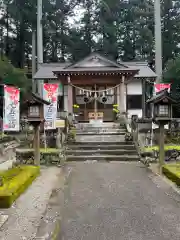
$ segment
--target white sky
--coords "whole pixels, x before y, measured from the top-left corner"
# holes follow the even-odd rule
[[[80,25],[78,23],[81,18],[82,18],[85,11],[81,6],[77,6],[76,8],[75,6],[74,12],[74,16],[73,17],[69,17],[68,22],[69,20],[70,25],[75,25],[72,27],[77,27]]]

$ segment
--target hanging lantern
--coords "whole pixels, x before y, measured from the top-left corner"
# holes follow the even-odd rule
[[[89,102],[89,98],[88,97],[84,97],[84,103],[88,103]]]
[[[107,101],[107,97],[102,97],[102,102],[105,104]]]

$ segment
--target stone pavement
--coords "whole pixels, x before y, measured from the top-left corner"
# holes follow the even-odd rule
[[[58,239],[61,240],[146,240],[180,240],[180,196],[173,197],[174,192],[168,190],[169,188],[165,183],[161,184],[157,177],[154,181],[151,173],[140,163],[125,163],[121,162],[101,163],[96,162],[92,163],[69,163],[73,170],[72,171],[71,181],[69,183],[69,190],[66,198],[61,225],[61,230]]]
[[[55,185],[57,185],[57,181],[59,181],[59,176],[61,173],[61,169],[54,167],[44,168],[41,170],[41,174],[33,183],[28,189],[25,193],[20,196],[10,209],[1,210],[0,214],[9,216],[5,224],[1,227],[0,232],[0,240],[29,240],[34,239],[37,230],[40,224],[47,206],[50,196],[53,190]]]
[[[16,162],[16,158],[11,158],[13,159],[5,161],[1,163],[0,164],[0,171],[8,170],[8,169],[12,168],[13,163]]]

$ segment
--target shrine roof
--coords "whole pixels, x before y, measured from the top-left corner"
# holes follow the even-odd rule
[[[39,104],[43,104],[50,105],[50,102],[45,100],[46,99],[44,99],[39,95],[35,93],[31,92],[33,93],[30,93],[27,97],[25,101],[25,103],[29,104],[33,104],[37,102]]]
[[[138,68],[139,70],[139,72],[133,77],[138,78],[156,78],[157,76],[157,74],[149,67],[147,62],[124,62],[124,63],[132,68]]]
[[[39,69],[36,73],[33,78],[38,80],[43,79],[57,79],[57,75],[79,74],[86,73],[92,74],[96,73],[97,74],[110,73],[121,74],[121,73],[134,75],[134,77],[139,78],[154,78],[157,76],[156,75],[149,67],[146,62],[125,62],[119,61],[121,62],[117,63],[111,60],[96,53],[92,53],[87,57],[73,64],[69,62],[63,63],[47,63],[41,64]]]

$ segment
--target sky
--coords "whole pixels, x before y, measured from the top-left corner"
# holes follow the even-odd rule
[[[73,17],[69,17],[68,22],[69,20],[70,25],[74,25],[74,27],[78,27],[78,24],[75,22],[77,22],[82,18],[85,11],[81,6],[76,6],[74,10],[74,16]]]

